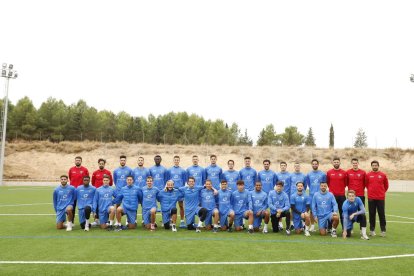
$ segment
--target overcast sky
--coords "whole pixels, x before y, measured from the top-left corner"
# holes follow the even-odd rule
[[[50,96],[70,104],[82,99],[99,110],[106,109],[115,112],[125,111],[134,116],[184,111],[200,115],[207,119],[220,118],[229,123],[235,122],[255,140],[263,126],[272,123],[280,134],[286,126],[295,125],[304,134],[312,126],[318,147],[327,147],[330,123],[335,127],[335,146],[350,148],[358,128],[363,128],[368,136],[369,147],[395,147],[414,148],[413,106],[414,100],[414,84],[409,81],[410,74],[414,73],[414,1],[193,1],[1,1],[0,62],[13,63],[19,72],[19,78],[11,82],[9,96],[14,104],[22,97],[29,96],[37,107]]]

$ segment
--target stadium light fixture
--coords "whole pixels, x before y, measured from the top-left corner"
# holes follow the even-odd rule
[[[3,102],[2,119],[0,133],[1,131],[0,164],[0,186],[3,185],[3,179],[5,150],[6,136],[7,119],[8,105],[8,98],[9,80],[12,79],[16,79],[18,75],[17,71],[13,70],[13,64],[2,63],[2,70],[1,77],[5,79],[5,96]]]

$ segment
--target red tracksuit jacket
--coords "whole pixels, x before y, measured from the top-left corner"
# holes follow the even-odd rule
[[[368,193],[368,199],[379,200],[385,200],[385,194],[388,189],[389,185],[389,183],[387,177],[384,173],[379,171],[375,172],[372,171],[366,174],[366,185]]]
[[[348,169],[350,170],[346,171],[347,175],[348,186],[348,190],[353,190],[356,192],[356,196],[364,196],[365,194],[365,186],[366,188],[365,182],[366,172],[363,170],[359,169],[356,171],[352,170],[354,169]]]
[[[109,176],[110,177],[110,181],[109,185],[111,186],[113,185],[113,181],[111,172],[110,171],[105,169],[101,170],[100,171],[99,169],[92,173],[92,185],[96,188],[98,188],[102,186],[103,184],[103,177],[105,174]]]
[[[89,176],[89,172],[88,171],[85,167],[81,166],[79,168],[75,166],[69,169],[68,177],[69,175],[70,184],[76,188],[81,185],[83,184],[83,177],[85,176]]]
[[[346,171],[345,171],[341,169],[335,170],[336,169],[332,169],[327,172],[327,182],[329,189],[330,192],[335,196],[344,196],[345,194],[345,188],[347,185],[347,178]]]

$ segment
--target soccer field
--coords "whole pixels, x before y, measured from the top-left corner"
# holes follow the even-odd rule
[[[184,275],[193,274],[244,274],[273,275],[279,272],[294,274],[319,274],[342,275],[351,273],[369,275],[411,274],[414,261],[414,193],[388,193],[386,201],[387,229],[387,236],[383,238],[376,236],[367,241],[359,239],[359,229],[354,230],[355,234],[352,238],[345,240],[341,238],[321,237],[316,233],[309,237],[294,234],[287,236],[281,233],[256,234],[220,232],[216,234],[206,231],[198,233],[181,229],[176,233],[162,229],[152,232],[142,229],[111,232],[95,228],[88,232],[81,230],[76,216],[74,231],[55,230],[55,216],[51,205],[53,187],[0,187],[0,275],[49,275],[54,274],[65,275],[69,274],[76,275],[83,273],[87,275],[112,274],[131,274],[155,273]],[[377,235],[380,232],[377,224]],[[157,221],[161,218],[158,214]]]

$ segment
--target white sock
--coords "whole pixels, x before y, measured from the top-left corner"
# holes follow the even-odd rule
[[[305,230],[308,231],[309,231],[309,226],[305,225]]]
[[[180,219],[182,220],[179,222],[184,223],[184,220]]]
[[[200,221],[198,223],[198,227],[202,227],[203,223],[204,222]]]
[[[362,227],[361,230],[363,235],[367,235],[366,232],[366,227]]]
[[[113,225],[113,220],[110,220],[109,223],[111,225]]]
[[[283,223],[281,222],[279,222],[279,227],[283,228]]]
[[[264,224],[264,230],[267,230],[268,228],[267,224]]]
[[[251,229],[253,229],[253,225],[249,225],[248,227],[249,231]]]
[[[313,224],[311,224],[310,230],[314,231],[313,230],[315,229],[315,225]]]
[[[335,230],[337,229],[332,227],[332,231],[337,231]]]
[[[218,225],[216,224],[214,224],[214,228],[218,228]]]
[[[291,221],[290,225],[293,226],[293,221]]]

